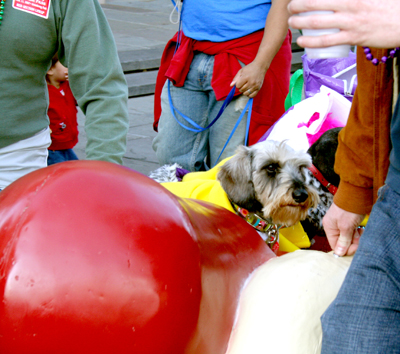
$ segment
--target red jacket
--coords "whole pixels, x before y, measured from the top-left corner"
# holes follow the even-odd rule
[[[69,86],[68,80],[61,84],[59,89],[52,85],[48,85],[49,97],[50,104],[49,102],[48,115],[50,120],[50,124],[52,144],[50,145],[49,150],[62,150],[74,148],[78,141],[78,133],[77,114],[76,101]]]
[[[230,84],[241,67],[239,60],[246,65],[253,61],[257,53],[264,34],[264,30],[240,38],[220,43],[205,41],[197,41],[187,37],[183,33],[179,49],[174,55],[177,33],[168,43],[163,54],[156,84],[155,94],[154,121],[153,127],[156,132],[161,112],[161,103],[160,99],[162,88],[166,80],[170,79],[175,86],[179,87],[183,86],[194,55],[194,51],[198,51],[215,56],[212,84],[217,100],[225,100],[231,89]],[[256,143],[261,137],[284,113],[284,102],[289,90],[289,86],[291,62],[291,34],[290,29],[280,49],[274,58],[266,74],[262,88],[254,99],[249,138],[249,145]],[[241,94],[237,89],[235,95]]]

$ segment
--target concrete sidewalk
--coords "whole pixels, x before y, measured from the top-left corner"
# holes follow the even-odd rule
[[[163,48],[167,42],[177,31],[177,25],[170,23],[169,19],[173,6],[171,0],[105,0],[102,4],[103,9],[112,30],[119,52],[155,48]],[[154,96],[150,95],[129,99],[129,110],[130,126],[127,141],[127,151],[124,157],[124,164],[128,167],[147,175],[159,166],[154,152],[151,146],[152,141],[156,133],[152,129]],[[86,136],[84,130],[84,115],[80,111],[78,115],[79,133],[79,142],[74,149],[80,159],[85,159]]]

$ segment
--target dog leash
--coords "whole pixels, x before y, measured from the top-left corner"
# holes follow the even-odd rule
[[[327,181],[319,170],[312,164],[308,168],[313,174],[320,183],[333,195],[335,195],[337,191],[338,188],[334,185]]]
[[[233,99],[236,87],[233,87],[224,102],[221,108],[216,116],[210,124],[206,127],[202,127],[195,122],[177,109],[175,107],[173,104],[172,99],[170,92],[170,85],[171,81],[168,79],[168,98],[171,112],[178,124],[187,130],[192,131],[197,133],[202,132],[210,128],[219,118],[222,114],[225,109],[232,100]],[[179,121],[175,114],[175,112],[179,113],[186,121],[188,123],[194,127],[190,127],[185,125]]]
[[[234,97],[236,86],[233,87],[224,101],[219,111],[216,116],[208,126],[202,127],[178,110],[176,108],[173,104],[170,89],[170,84],[171,82],[168,78],[168,95],[169,105],[171,113],[175,120],[179,125],[185,129],[193,132],[198,133],[202,132],[210,128],[219,119],[226,108]],[[243,110],[230,134],[219,155],[216,161],[215,165],[217,164],[220,158],[226,147],[236,130],[245,114],[247,110],[249,110],[246,127],[245,138],[245,146],[247,146],[248,142],[249,131],[251,119],[251,115],[253,102],[253,98],[249,98],[248,102]],[[181,37],[181,33],[183,3],[181,1],[177,1],[171,0],[174,6],[173,12],[176,10],[178,13],[178,35],[174,54],[174,56],[180,45]],[[179,120],[176,116],[176,112],[191,126],[188,126],[181,122]],[[172,12],[171,15],[172,18]]]

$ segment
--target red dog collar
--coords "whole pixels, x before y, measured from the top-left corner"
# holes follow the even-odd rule
[[[308,168],[313,174],[316,178],[324,187],[328,189],[328,190],[333,196],[336,193],[338,188],[327,181],[319,170],[312,164]]]

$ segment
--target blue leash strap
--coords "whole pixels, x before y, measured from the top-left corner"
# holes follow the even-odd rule
[[[246,128],[245,142],[245,146],[248,146],[249,130],[250,128],[251,118],[253,103],[253,98],[250,98],[248,103],[247,103],[246,107],[249,106],[248,109],[248,114]],[[246,108],[243,110],[246,111]]]
[[[230,140],[236,130],[242,119],[247,110],[249,110],[248,116],[247,118],[246,129],[245,146],[247,146],[248,140],[249,130],[251,119],[251,115],[253,102],[253,98],[250,98],[238,119],[230,135],[227,140],[218,157],[216,161],[215,165],[217,164],[222,154]]]
[[[234,96],[236,87],[234,86],[229,93],[219,111],[217,115],[213,120],[208,126],[203,128],[187,116],[174,107],[170,91],[170,80],[168,80],[168,97],[170,109],[173,116],[177,123],[185,129],[189,130],[197,133],[202,132],[208,129],[217,121],[224,111],[225,109],[232,100]],[[194,128],[185,125],[179,121],[175,114],[175,111],[181,115],[186,121],[194,127]]]

